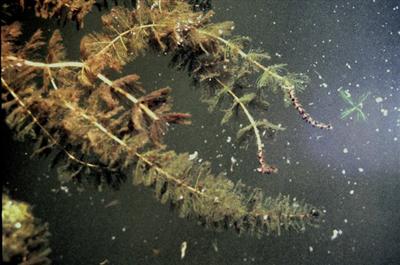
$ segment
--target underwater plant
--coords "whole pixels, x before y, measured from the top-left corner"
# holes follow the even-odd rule
[[[355,103],[351,95],[348,91],[342,90],[342,88],[339,88],[339,92],[342,99],[345,102],[350,106],[343,111],[342,112],[340,116],[342,120],[348,117],[354,113],[356,114],[356,119],[359,120],[363,120],[363,121],[367,120],[367,116],[366,115],[363,111],[363,104],[370,94],[370,92],[363,94]]]
[[[154,1],[137,1],[135,8],[115,7],[102,17],[103,31],[85,35],[80,41],[81,57],[79,61],[68,61],[60,30],[55,30],[47,43],[39,29],[24,45],[19,42],[23,27],[17,22],[2,27],[1,35],[2,55],[2,107],[7,113],[6,122],[20,140],[31,139],[35,141],[34,154],[50,155],[62,181],[71,181],[116,187],[129,176],[135,185],[139,184],[153,188],[157,199],[176,208],[181,217],[196,219],[205,226],[221,230],[233,229],[239,233],[246,231],[259,236],[266,234],[281,234],[282,230],[303,231],[307,225],[316,225],[321,214],[318,209],[304,202],[292,201],[289,196],[280,195],[276,198],[266,197],[260,189],[247,187],[242,182],[234,183],[223,174],[212,174],[210,163],[190,160],[187,153],[180,154],[168,149],[163,140],[170,124],[190,125],[191,114],[173,111],[170,87],[159,88],[150,92],[143,88],[137,73],[131,73],[114,80],[107,77],[110,72],[121,72],[127,64],[149,51],[172,55],[172,65],[182,70],[186,70],[203,92],[203,101],[207,103],[211,111],[220,108],[224,113],[221,123],[227,123],[238,113],[244,114],[249,124],[237,131],[238,140],[254,136],[256,140],[256,157],[259,163],[258,173],[277,173],[277,167],[266,162],[264,145],[261,139],[261,130],[278,131],[284,129],[264,118],[259,120],[253,117],[253,111],[265,113],[268,106],[267,91],[282,91],[286,101],[291,102],[303,120],[315,127],[323,129],[332,129],[331,125],[316,121],[303,108],[296,94],[307,86],[308,78],[304,75],[287,72],[285,65],[265,65],[270,56],[261,50],[249,49],[249,37],[233,36],[234,22],[212,23],[213,11],[201,12],[184,0],[158,0]],[[250,81],[255,74],[258,78],[255,84]]]
[[[47,223],[44,224],[38,219],[33,216],[32,210],[30,205],[26,203],[13,200],[7,195],[3,193],[2,198],[2,264],[41,264],[39,265],[51,264],[50,260],[48,257],[51,251],[49,247],[49,237],[50,235]]]

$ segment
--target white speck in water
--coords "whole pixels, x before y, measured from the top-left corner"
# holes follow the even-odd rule
[[[20,222],[16,222],[18,223],[15,223],[14,227],[17,229],[21,228],[22,226]]]
[[[376,103],[380,103],[384,100],[383,99],[382,97],[378,97],[375,99]]]
[[[350,190],[349,194],[352,195],[354,194],[354,190]]]
[[[219,251],[217,241],[215,241],[217,240],[213,241],[212,245],[215,252],[218,252]]]
[[[346,174],[346,173],[345,169],[344,169],[340,172],[344,175]]]
[[[312,250],[314,250],[312,246],[309,246],[309,251],[310,253],[314,251]]]
[[[331,240],[335,240],[339,235],[342,235],[343,231],[339,229],[340,230],[335,229],[332,231],[333,233],[331,237]]]
[[[343,153],[346,153],[344,154],[348,153],[348,149],[346,148],[344,148],[343,151]]]
[[[197,158],[198,157],[198,153],[196,150],[195,152],[189,155],[189,160],[193,160]]]
[[[185,240],[183,243],[182,241],[181,248],[181,258],[182,260],[185,256],[186,255],[187,243]]]
[[[228,142],[226,143],[230,143],[232,139],[230,136],[228,136],[226,141]]]
[[[360,173],[364,172],[364,169],[362,168],[358,168],[358,170]]]

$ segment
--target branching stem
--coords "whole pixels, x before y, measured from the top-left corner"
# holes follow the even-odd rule
[[[133,152],[138,158],[153,168],[167,179],[174,182],[179,186],[183,186],[188,189],[192,193],[197,194],[203,196],[208,196],[200,191],[194,188],[183,181],[173,176],[156,165],[141,154],[135,151],[121,139],[108,130],[102,125],[93,117],[90,116],[83,111],[80,110],[67,101],[63,100],[63,104],[69,109],[77,113],[82,117],[94,125],[98,129],[105,134],[111,139],[129,151]]]
[[[265,159],[265,149],[261,139],[260,133],[257,126],[256,122],[250,112],[237,95],[226,85],[221,81],[219,79],[215,79],[224,89],[228,94],[232,96],[235,102],[237,102],[244,112],[252,127],[256,138],[257,148],[257,158],[259,163],[259,167],[257,169],[258,172],[262,173],[266,173],[268,174],[277,172],[277,168],[268,164]]]
[[[271,68],[265,66],[259,62],[251,58],[248,54],[238,47],[227,40],[221,37],[206,31],[202,30],[198,30],[198,32],[207,36],[215,39],[221,42],[232,50],[237,52],[241,57],[251,63],[264,72],[266,72],[281,83],[281,86],[285,92],[289,96],[292,101],[293,106],[294,106],[302,118],[304,120],[308,123],[315,127],[322,129],[333,129],[332,125],[323,123],[318,121],[314,120],[309,113],[308,114],[300,103],[298,97],[297,99],[295,88],[293,84],[282,76],[275,72],[276,71],[271,71]]]
[[[40,68],[64,68],[66,67],[86,69],[86,64],[82,62],[70,62],[72,61],[67,62],[49,63],[36,62],[18,58],[14,56],[7,56],[6,58],[10,60],[17,61],[17,64],[20,63],[28,66]],[[134,104],[139,104],[139,106],[151,119],[156,121],[159,120],[159,117],[145,105],[139,102],[139,100],[121,88],[114,85],[112,80],[108,79],[107,77],[100,73],[96,77],[108,85],[113,88],[119,93],[124,96]]]
[[[95,117],[90,116],[69,102],[63,99],[62,103],[65,107],[78,114],[83,118],[93,124],[98,129],[118,144],[124,147],[127,151],[131,151],[136,157],[154,169],[167,180],[173,182],[178,186],[186,188],[191,193],[203,198],[216,201],[215,198],[196,188],[188,184],[184,181],[172,175],[161,168],[147,158],[142,154],[133,149],[121,139],[116,136],[97,121]],[[55,144],[59,145],[57,142],[38,120],[34,114],[30,111],[28,107],[9,85],[8,85],[2,77],[1,79],[4,87],[17,101],[25,110],[32,119],[54,143]],[[282,218],[282,214],[267,210],[263,211],[259,209],[252,211],[246,212],[245,215],[251,215],[255,217],[260,216],[264,218],[266,217],[280,220]],[[99,166],[85,162],[84,162],[76,158],[61,146],[60,146],[71,160],[89,167],[97,167]],[[296,214],[290,214],[285,217],[294,220],[302,220],[310,215],[307,213],[300,213]]]
[[[122,37],[130,33],[135,33],[133,32],[141,30],[145,28],[159,27],[163,27],[167,25],[161,24],[156,24],[152,23],[154,24],[139,25],[141,26],[134,27],[127,30],[121,33],[120,33],[104,47],[96,54],[96,56],[101,54],[105,52],[111,47],[119,40],[123,38]],[[122,42],[123,44],[123,41]]]
[[[213,38],[221,42],[233,50],[237,52],[240,56],[254,65],[258,68],[263,71],[267,71],[275,78],[281,81],[285,81],[285,79],[280,75],[274,72],[270,71],[270,69],[262,64],[255,60],[250,58],[247,53],[235,45],[223,38],[208,32],[202,30],[198,30],[198,32],[205,35]],[[288,87],[284,87],[288,89],[289,89],[289,85]]]
[[[22,108],[24,108],[28,115],[30,116],[34,123],[38,125],[39,127],[43,132],[50,140],[54,145],[56,145],[61,148],[68,158],[78,163],[87,167],[94,168],[99,168],[100,166],[87,162],[81,160],[77,158],[71,153],[62,146],[48,131],[39,121],[35,115],[33,114],[22,100],[13,90],[6,82],[3,78],[1,78],[1,82],[4,87],[18,103]]]
[[[241,102],[239,98],[228,86],[223,83],[218,79],[217,80],[217,81],[225,90],[228,94],[232,96],[235,102],[237,102],[242,109],[250,123],[253,128],[254,133],[256,138],[257,148],[258,146],[258,151],[263,151],[264,149],[264,145],[262,142],[260,134],[255,121],[253,117],[245,105]]]

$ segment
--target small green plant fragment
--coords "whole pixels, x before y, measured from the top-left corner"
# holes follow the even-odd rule
[[[347,91],[341,89],[340,87],[339,92],[341,97],[350,107],[346,108],[341,114],[341,119],[344,119],[348,117],[352,114],[355,113],[356,115],[356,119],[359,120],[363,120],[363,121],[367,120],[367,116],[366,115],[363,111],[363,104],[370,94],[370,92],[368,92],[364,94],[355,102],[353,100],[351,94]]]
[[[2,196],[2,264],[31,264],[44,265],[51,264],[49,257],[51,250],[49,246],[49,239],[50,235],[49,231],[48,224],[44,223],[33,215],[32,208],[29,204],[11,199],[7,194],[3,193]]]

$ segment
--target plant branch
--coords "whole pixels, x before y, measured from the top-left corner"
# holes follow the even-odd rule
[[[1,78],[1,82],[4,87],[18,103],[22,108],[24,108],[28,115],[30,116],[34,123],[38,125],[39,127],[43,132],[50,140],[54,145],[56,145],[61,148],[62,151],[66,154],[68,158],[78,163],[87,167],[94,168],[98,168],[101,166],[86,162],[81,160],[77,158],[63,147],[48,131],[39,121],[37,117],[32,113],[23,101],[13,90],[6,82],[3,78]]]
[[[256,138],[257,148],[257,156],[260,166],[257,170],[258,172],[263,173],[275,173],[277,172],[277,168],[273,166],[267,164],[265,160],[265,149],[261,139],[260,133],[257,126],[256,122],[251,114],[247,108],[241,101],[237,95],[226,85],[223,83],[218,79],[215,80],[226,90],[228,94],[232,96],[235,102],[237,102],[244,112],[252,127]]]
[[[17,61],[17,66],[18,63],[33,67],[42,68],[63,68],[68,67],[85,69],[86,67],[85,63],[81,62],[69,62],[47,63],[37,62],[18,58],[14,56],[7,56],[6,58],[10,60]],[[95,76],[99,79],[111,87],[112,87],[119,93],[124,96],[133,103],[138,105],[151,119],[155,121],[159,120],[159,117],[145,105],[139,102],[139,100],[121,88],[114,85],[112,80],[108,79],[107,77],[100,73]]]
[[[249,62],[258,68],[265,73],[271,76],[276,80],[278,80],[284,90],[288,95],[292,101],[293,106],[294,106],[303,119],[314,127],[325,129],[333,129],[332,125],[319,122],[313,119],[310,114],[308,114],[300,103],[296,95],[294,85],[288,80],[274,71],[271,71],[270,67],[265,66],[259,62],[253,59],[245,52],[242,49],[231,43],[227,40],[221,37],[206,31],[198,29],[199,33],[215,39],[219,41],[234,51],[236,51],[241,57]]]
[[[183,181],[173,176],[147,159],[141,154],[132,149],[132,148],[121,139],[116,136],[102,125],[98,122],[97,122],[95,118],[90,116],[82,111],[73,106],[73,105],[65,100],[63,100],[63,104],[69,109],[74,112],[79,113],[80,116],[85,119],[91,123],[102,132],[107,135],[107,136],[118,144],[124,147],[127,151],[131,151],[141,160],[151,167],[153,167],[156,171],[162,175],[168,180],[173,181],[176,185],[185,187],[192,193],[203,196],[208,196],[200,191],[194,188]]]
[[[123,35],[124,36],[130,33],[134,33],[136,31],[143,30],[141,29],[147,28],[160,27],[164,27],[168,25],[161,24],[157,24],[153,23],[154,24],[149,24],[137,26],[131,28],[121,33],[120,33],[113,39],[104,47],[96,54],[96,56],[100,55],[105,52],[111,47],[119,40],[122,40]],[[123,43],[124,45],[123,41],[121,41]]]

